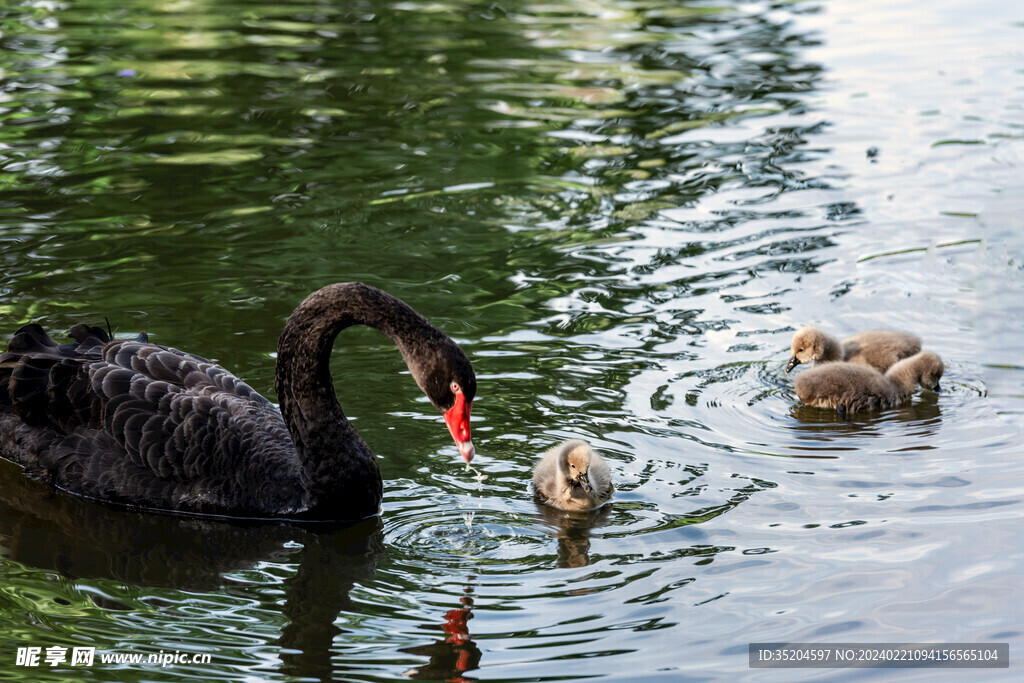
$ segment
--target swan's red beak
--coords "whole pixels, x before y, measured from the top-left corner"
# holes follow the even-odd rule
[[[471,440],[470,425],[471,402],[467,402],[463,393],[459,390],[455,395],[455,402],[453,406],[442,414],[449,431],[453,437],[460,453],[465,461],[469,463],[475,455],[475,450]]]

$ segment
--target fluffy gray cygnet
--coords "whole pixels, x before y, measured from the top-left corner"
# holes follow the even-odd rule
[[[919,384],[924,388],[938,391],[944,367],[940,357],[932,352],[924,351],[896,363],[884,374],[866,365],[844,362],[827,363],[807,370],[796,377],[794,384],[797,395],[804,404],[817,407],[836,409],[842,417],[855,412],[886,409],[901,405],[909,398]]]
[[[548,450],[534,470],[533,478],[535,497],[541,502],[567,510],[585,510],[599,507],[609,500],[614,490],[608,465],[586,442],[578,439],[571,439]]]
[[[805,363],[844,361],[866,365],[884,373],[898,361],[913,356],[921,351],[921,339],[915,335],[904,332],[884,330],[873,330],[860,333],[846,339],[842,342],[812,326],[807,326],[794,333],[791,346],[792,356],[786,367],[787,374],[798,364]]]

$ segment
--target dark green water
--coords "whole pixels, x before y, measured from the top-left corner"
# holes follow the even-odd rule
[[[277,334],[295,303],[325,283],[360,279],[400,296],[457,339],[473,360],[479,380],[473,427],[482,482],[465,470],[440,418],[418,391],[388,340],[368,330],[346,330],[333,359],[339,396],[380,461],[386,482],[383,517],[354,529],[324,533],[279,526],[244,526],[123,513],[54,493],[0,462],[0,678],[27,680],[480,680],[822,678],[834,671],[747,669],[748,642],[1010,642],[1012,663],[1024,641],[1022,579],[1024,335],[1024,11],[997,0],[913,2],[384,2],[149,0],[10,0],[0,10],[0,335],[37,320],[54,333],[108,316],[115,329],[217,359],[271,399]],[[783,370],[792,331],[807,323],[844,335],[873,327],[917,332],[948,364],[942,394],[922,393],[903,408],[840,424],[832,413],[800,407]],[[532,465],[543,450],[569,436],[588,438],[608,457],[618,489],[611,506],[591,516],[566,517],[533,504],[528,484]],[[94,646],[98,653],[209,653],[209,665],[17,666],[16,650],[26,646]],[[935,673],[907,669],[895,675],[924,681]],[[1012,670],[984,672],[985,680],[1017,678]]]

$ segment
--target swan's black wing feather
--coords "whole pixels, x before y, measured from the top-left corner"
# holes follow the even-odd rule
[[[202,357],[149,343],[144,334],[132,340],[110,340],[103,328],[77,325],[68,332],[75,342],[58,345],[37,323],[18,329],[0,360],[0,454],[24,466],[29,474],[81,495],[144,507],[220,514],[285,515],[303,512],[301,470],[283,419],[271,403],[225,369]]]

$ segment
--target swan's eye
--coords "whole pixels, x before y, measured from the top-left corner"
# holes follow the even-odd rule
[[[450,387],[452,393],[456,393],[456,394],[461,392],[461,388],[457,381],[452,381]]]

